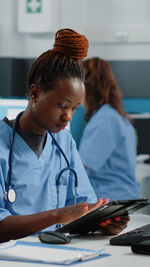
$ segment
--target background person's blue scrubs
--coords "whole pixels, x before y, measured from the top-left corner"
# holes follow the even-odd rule
[[[140,186],[135,177],[136,159],[136,137],[134,128],[130,122],[126,119],[121,116],[117,111],[108,104],[104,104],[91,118],[87,124],[83,133],[80,144],[79,152],[83,163],[87,168],[87,172],[88,176],[98,198],[100,197],[107,198],[111,200],[122,199],[130,199],[139,197],[140,190]]]
[[[57,204],[56,181],[57,176],[60,171],[67,166],[64,158],[52,141],[51,135],[47,134],[47,140],[44,148],[39,158],[37,156],[21,136],[16,133],[13,146],[12,167],[11,184],[15,190],[16,194],[16,200],[13,204],[7,201],[7,206],[4,200],[4,194],[6,190],[5,185],[7,180],[8,170],[8,159],[9,155],[10,139],[12,135],[12,128],[3,121],[0,121],[0,221],[11,215],[26,215],[56,208]],[[70,167],[76,170],[78,177],[78,187],[77,202],[81,202],[84,201],[93,203],[97,201],[96,196],[90,183],[81,161],[74,142],[69,131],[65,129],[59,133],[54,135],[56,140],[66,155],[70,163]],[[71,179],[72,175],[69,171],[64,173],[63,177],[61,178],[60,195],[60,207],[63,207],[67,205],[74,204],[74,180]]]

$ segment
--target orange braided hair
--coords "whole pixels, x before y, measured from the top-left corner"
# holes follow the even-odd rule
[[[79,59],[79,60],[83,59],[87,56],[88,52],[89,45],[88,40],[84,35],[80,34],[75,31],[71,29],[62,29],[58,31],[55,36],[55,41],[54,46],[52,50],[58,53],[66,55],[71,57],[75,59]]]
[[[84,81],[85,76],[83,66],[81,60],[87,56],[89,44],[88,43],[88,39],[84,36],[71,29],[62,29],[56,32],[55,38],[55,42],[53,48],[53,49],[46,51],[38,57],[32,65],[28,77],[28,85],[29,89],[32,83],[37,84],[45,91],[49,91],[53,86],[57,79],[61,79],[74,77],[80,79]]]

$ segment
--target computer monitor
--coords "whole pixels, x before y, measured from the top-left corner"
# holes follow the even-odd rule
[[[150,61],[148,60],[110,60],[109,62],[111,66],[114,75],[117,82],[118,83],[123,94],[123,97],[128,98],[150,98]]]
[[[136,130],[137,136],[137,153],[140,154],[146,154],[150,155],[150,115],[148,114],[142,114],[140,115],[133,115],[132,117],[134,121],[134,126]]]

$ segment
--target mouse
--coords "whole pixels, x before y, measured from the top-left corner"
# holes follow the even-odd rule
[[[66,244],[71,242],[71,237],[65,234],[55,231],[45,231],[47,232],[43,232],[38,235],[39,238],[41,242],[51,244]]]

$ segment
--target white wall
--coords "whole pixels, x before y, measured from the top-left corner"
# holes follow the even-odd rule
[[[31,58],[39,56],[42,52],[46,50],[51,48],[53,40],[50,39],[50,33],[44,34],[29,34],[19,33],[17,29],[17,0],[0,0],[0,52],[0,56],[3,57],[27,57]]]
[[[54,32],[58,29],[66,27],[70,27],[82,33],[86,34],[90,42],[90,47],[88,56],[99,56],[108,60],[115,59],[126,60],[133,59],[150,60],[150,0],[70,0],[43,0],[46,1],[52,1],[53,5],[52,16],[54,16],[49,18],[53,21],[53,25],[49,32],[43,33],[22,33],[18,32],[18,20],[17,9],[18,5],[17,0],[0,0],[0,57],[26,57],[31,58],[39,56],[44,51],[53,47],[52,46],[54,41]]]

